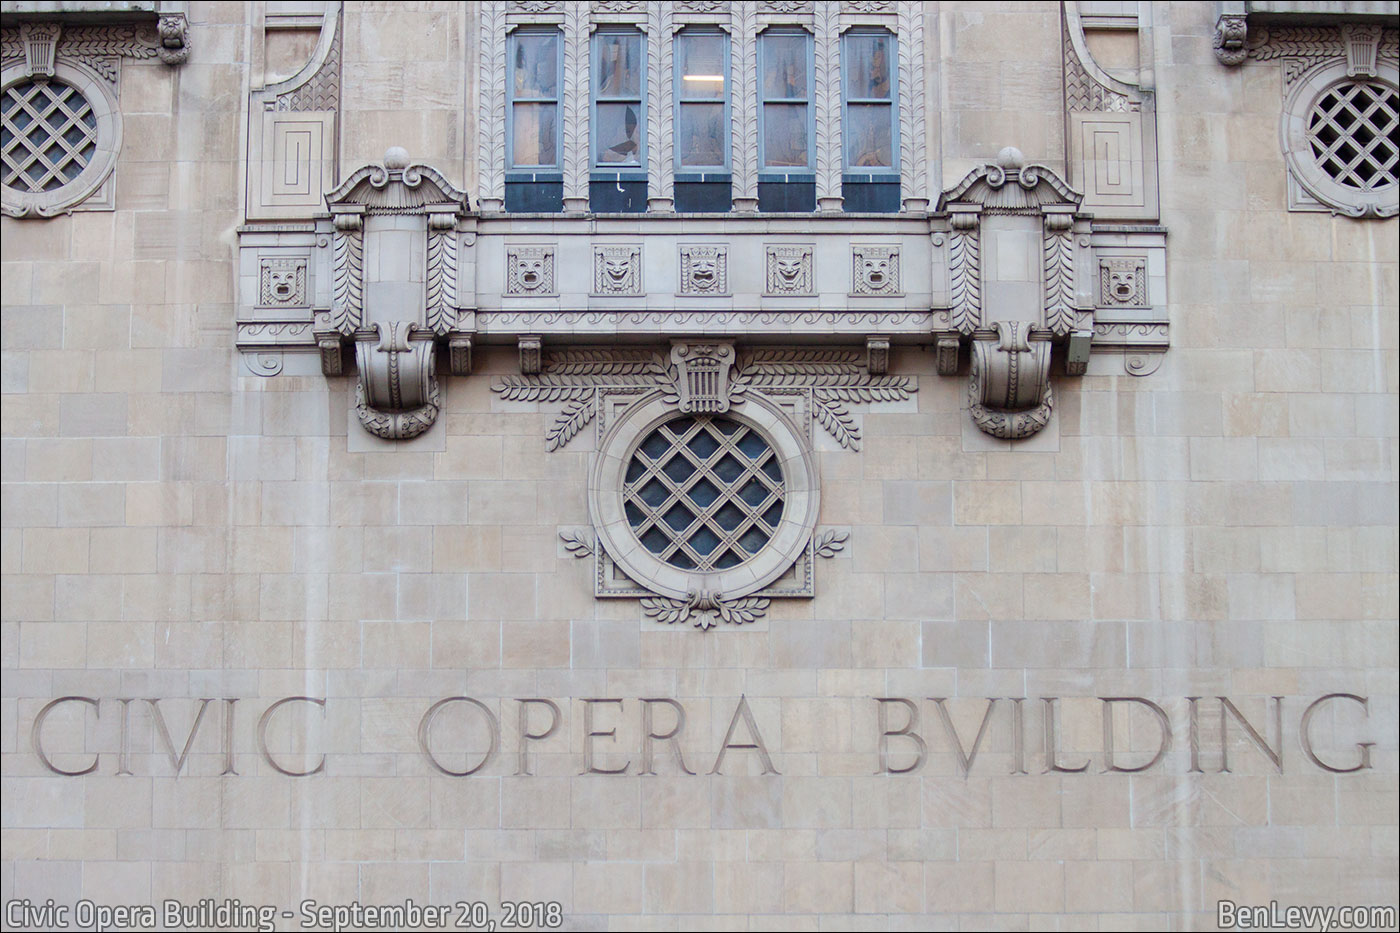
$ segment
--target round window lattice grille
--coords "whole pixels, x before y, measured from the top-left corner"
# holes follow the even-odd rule
[[[1336,183],[1359,191],[1372,191],[1397,184],[1397,163],[1400,159],[1400,95],[1392,88],[1373,82],[1349,82],[1330,88],[1318,99],[1309,116],[1307,138],[1318,166]]]
[[[0,144],[3,167],[0,180],[7,187],[30,193],[51,192],[74,181],[93,160],[98,144],[98,119],[91,104],[78,89],[59,80],[45,81],[25,80],[5,88],[0,106],[3,117]]]
[[[664,562],[683,570],[703,572],[733,568],[755,556],[772,538],[782,519],[785,496],[783,474],[777,454],[756,430],[729,418],[708,416],[675,418],[656,427],[641,441],[628,463],[624,487],[624,510],[628,524],[644,548]]]

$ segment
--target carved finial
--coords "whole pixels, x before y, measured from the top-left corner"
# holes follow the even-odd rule
[[[1004,170],[1019,170],[1024,164],[1024,155],[1017,147],[1007,146],[1000,150],[997,155],[997,165]]]
[[[383,158],[383,163],[386,168],[392,170],[401,170],[406,168],[409,164],[409,154],[405,148],[397,146],[387,148]]]

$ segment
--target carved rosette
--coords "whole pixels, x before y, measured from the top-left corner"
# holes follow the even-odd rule
[[[888,361],[888,342],[867,348],[738,350],[731,341],[674,340],[669,349],[571,349],[545,353],[538,372],[503,377],[491,388],[504,399],[560,406],[545,439],[549,450],[561,449],[589,425],[597,425],[598,438],[589,500],[592,529],[560,529],[561,546],[570,555],[595,559],[595,596],[641,599],[642,614],[664,624],[689,624],[706,631],[720,622],[738,626],[761,618],[774,597],[813,597],[813,562],[843,550],[849,531],[817,528],[816,459],[809,440],[812,426],[820,426],[845,449],[859,450],[861,435],[851,405],[908,400],[918,388],[915,378],[874,373]],[[637,540],[635,511],[623,511],[624,488],[637,487],[630,495],[664,494],[694,511],[695,521],[714,521],[717,536],[738,540],[744,527],[719,514],[722,499],[685,500],[686,490],[703,479],[746,489],[744,476],[760,471],[770,453],[775,458],[762,484],[785,497],[780,521],[766,503],[754,500],[772,524],[770,539],[737,565],[687,568],[656,559],[654,542]],[[669,502],[656,501],[674,527],[685,525]],[[673,430],[674,447],[657,446],[660,425]],[[654,493],[641,491],[653,478],[659,483]],[[682,456],[688,467],[665,459]],[[757,522],[757,511],[740,521]]]

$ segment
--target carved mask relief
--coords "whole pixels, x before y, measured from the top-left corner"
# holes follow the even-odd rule
[[[260,305],[270,307],[303,307],[307,305],[306,290],[307,259],[263,259],[260,264]]]
[[[1146,257],[1120,257],[1100,260],[1100,304],[1106,306],[1133,307],[1148,307],[1145,269]]]
[[[597,247],[594,251],[594,295],[641,295],[641,246],[630,245]]]
[[[680,295],[714,295],[727,294],[729,290],[727,275],[727,248],[722,246],[695,245],[681,247]]]
[[[853,248],[853,295],[894,295],[899,293],[899,254],[897,248],[862,246]]]
[[[813,251],[811,246],[768,246],[766,255],[767,279],[767,293],[775,295],[809,295],[813,293],[813,278],[812,269]]]
[[[554,273],[554,247],[508,247],[507,252],[507,293],[511,295],[540,296],[551,296],[556,293]]]

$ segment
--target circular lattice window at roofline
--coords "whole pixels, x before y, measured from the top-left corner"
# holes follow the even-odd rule
[[[1296,182],[1322,205],[1349,216],[1393,216],[1400,205],[1400,92],[1397,88],[1395,68],[1382,63],[1381,73],[1375,76],[1348,77],[1344,60],[1323,63],[1295,81],[1285,99],[1282,129],[1282,144],[1288,168]]]
[[[638,584],[661,595],[681,599],[699,594],[732,600],[759,591],[782,575],[803,553],[815,525],[819,499],[814,458],[806,438],[776,404],[752,393],[742,405],[722,414],[683,414],[661,392],[635,403],[606,433],[591,477],[590,507],[601,546],[623,571]]]
[[[71,210],[100,191],[112,175],[121,141],[121,121],[115,97],[106,82],[83,66],[61,61],[55,64],[53,77],[31,76],[18,64],[5,69],[0,80],[0,187],[4,213],[13,216],[50,216]],[[93,207],[111,207],[106,201]]]

